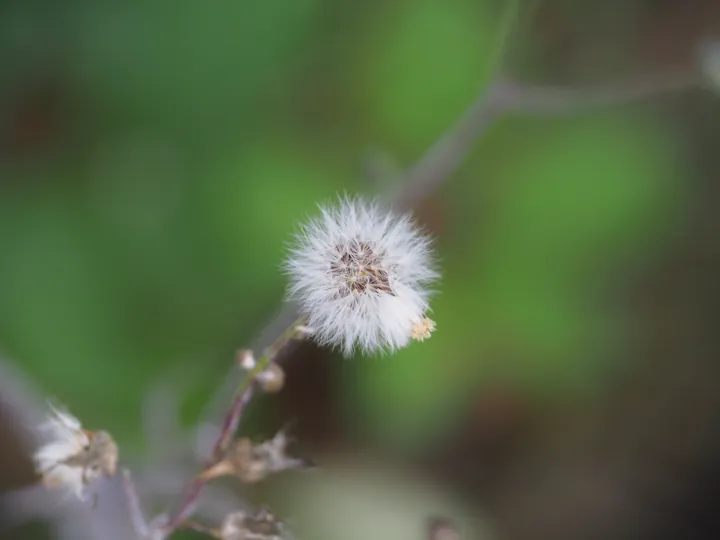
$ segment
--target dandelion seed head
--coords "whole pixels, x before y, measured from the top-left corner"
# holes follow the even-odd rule
[[[320,207],[320,215],[303,226],[296,236],[285,265],[290,281],[288,296],[299,302],[313,336],[319,343],[340,348],[346,356],[358,348],[368,353],[403,348],[416,334],[413,329],[424,321],[431,292],[429,285],[438,278],[430,240],[408,215],[396,215],[376,203],[345,197],[337,205]]]

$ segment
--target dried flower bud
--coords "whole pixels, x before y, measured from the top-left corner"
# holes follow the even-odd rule
[[[283,524],[275,516],[265,509],[261,509],[253,516],[248,516],[245,512],[239,511],[229,514],[225,519],[220,530],[220,536],[221,540],[281,540],[283,532]]]
[[[254,356],[253,351],[249,349],[242,349],[236,352],[236,361],[239,366],[244,370],[249,371],[256,367],[256,360]]]
[[[278,364],[273,362],[266,370],[257,375],[256,379],[264,391],[270,393],[277,393],[283,388],[285,381],[285,374],[282,368]]]
[[[51,405],[48,421],[40,428],[51,433],[49,440],[36,451],[34,457],[37,472],[42,476],[43,482],[48,488],[65,488],[79,498],[84,499],[85,489],[88,485],[102,476],[114,476],[116,472],[118,453],[117,445],[109,434],[103,431],[93,432],[83,429],[79,420],[65,411]]]
[[[235,441],[226,458],[211,467],[201,474],[200,479],[204,481],[223,476],[235,476],[245,483],[255,483],[261,481],[271,474],[291,469],[304,468],[311,466],[310,462],[305,460],[288,456],[286,452],[286,448],[289,441],[285,432],[281,430],[271,439],[260,444],[254,445],[249,438],[241,438]]]

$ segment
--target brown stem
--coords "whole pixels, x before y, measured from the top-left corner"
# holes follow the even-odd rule
[[[185,492],[178,509],[161,529],[162,535],[166,537],[188,520],[194,511],[206,482],[214,477],[211,473],[221,462],[228,447],[233,438],[246,407],[252,398],[256,384],[255,379],[261,373],[274,361],[277,356],[291,340],[302,336],[298,329],[304,322],[304,318],[298,319],[273,342],[263,353],[254,366],[244,377],[235,392],[230,410],[226,413],[220,434],[213,448],[211,460],[195,478]]]
[[[122,481],[123,489],[127,503],[132,524],[138,536],[142,538],[146,537],[148,533],[148,526],[142,511],[139,497],[130,473],[129,469],[122,469]]]
[[[531,85],[501,81],[495,84],[495,91],[498,102],[497,106],[507,112],[513,112],[529,115],[556,116],[571,114],[590,109],[629,103],[700,87],[702,80],[698,74],[679,71],[666,73],[648,74],[621,81],[595,86],[579,87],[559,87]]]

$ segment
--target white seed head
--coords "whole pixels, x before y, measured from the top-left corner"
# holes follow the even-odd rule
[[[39,427],[47,434],[47,441],[39,447],[33,456],[38,474],[42,475],[43,483],[49,488],[62,488],[84,500],[85,488],[103,475],[111,476],[115,474],[118,455],[117,446],[109,434],[103,431],[90,432],[82,428],[80,421],[68,412],[50,404],[50,411],[47,421]]]
[[[346,198],[334,207],[320,207],[320,215],[303,226],[297,236],[284,265],[290,279],[288,297],[299,302],[313,336],[320,344],[339,347],[347,357],[358,347],[366,353],[403,348],[418,333],[414,329],[424,321],[431,291],[428,286],[439,277],[435,267],[430,238],[421,231],[409,215],[396,215],[376,203]]]

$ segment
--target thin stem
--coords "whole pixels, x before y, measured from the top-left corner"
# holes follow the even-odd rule
[[[491,73],[495,74],[503,68],[506,62],[510,47],[509,46],[510,38],[519,18],[520,12],[521,0],[506,0],[509,4],[502,15],[497,36],[493,45],[493,52],[490,58],[490,63]]]
[[[130,471],[127,469],[122,469],[122,481],[123,489],[126,499],[131,520],[134,528],[139,537],[146,537],[148,533],[148,526],[142,511],[139,499]]]
[[[483,90],[480,94],[442,138],[432,146],[418,162],[406,173],[405,177],[399,184],[399,189],[392,197],[392,205],[403,212],[409,210],[452,173],[462,163],[473,147],[478,138],[493,124],[499,113],[499,108],[494,105],[497,100],[494,85],[489,91]],[[521,0],[509,0],[509,6],[503,14],[500,24],[500,28],[490,60],[491,79],[496,79],[503,68],[507,54],[509,39],[520,12]]]
[[[494,89],[498,106],[506,111],[538,116],[562,116],[596,108],[629,103],[700,87],[702,80],[697,74],[679,71],[666,73],[650,74],[601,85],[582,87],[559,87],[530,85],[508,82],[496,82]]]
[[[392,206],[401,211],[408,211],[415,206],[455,171],[471,151],[477,140],[493,124],[500,112],[496,105],[496,97],[492,88],[489,92],[481,94],[470,106],[451,129],[426,152],[416,165],[407,172],[397,191],[392,197]]]
[[[230,408],[225,417],[220,434],[213,448],[211,460],[206,465],[201,473],[196,476],[186,491],[177,511],[162,528],[163,537],[166,537],[188,520],[194,511],[207,479],[203,473],[215,466],[223,457],[234,436],[244,412],[254,393],[256,377],[270,366],[287,344],[293,339],[305,335],[301,329],[305,321],[304,316],[295,321],[269,346],[265,349],[262,355],[256,362],[253,368],[246,373],[236,390]]]
[[[455,124],[421,159],[406,175],[393,199],[395,208],[405,211],[409,210],[431,193],[458,168],[471,152],[477,142],[497,120],[512,113],[530,116],[562,116],[614,105],[625,104],[700,87],[703,81],[697,74],[684,72],[650,74],[628,80],[587,87],[557,87],[534,85],[527,85],[499,80],[493,84],[477,98]]]
[[[181,524],[179,528],[188,529],[196,531],[216,538],[220,538],[219,531],[216,529],[191,520],[186,520]]]
[[[265,350],[253,369],[243,378],[235,392],[233,399],[233,404],[229,412],[226,416],[220,436],[213,450],[213,458],[216,462],[225,452],[236,430],[244,409],[248,402],[252,399],[253,385],[257,376],[268,368],[280,351],[293,339],[301,336],[299,329],[306,320],[302,317],[298,319],[269,346]]]

